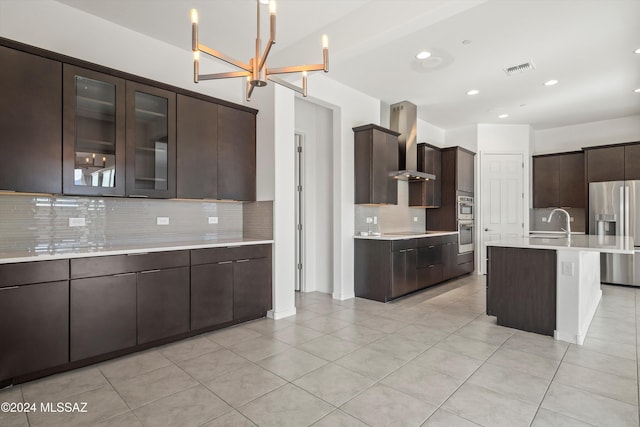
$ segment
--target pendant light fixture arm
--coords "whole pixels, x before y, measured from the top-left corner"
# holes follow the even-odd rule
[[[199,51],[221,60],[235,66],[248,72],[251,72],[251,68],[250,65],[229,56],[223,53],[213,49],[199,43],[198,48]]]

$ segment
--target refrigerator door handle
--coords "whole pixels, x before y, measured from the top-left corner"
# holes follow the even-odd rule
[[[626,234],[624,220],[625,222],[625,209],[624,211],[625,204],[624,189],[624,185],[623,185],[619,187],[620,198],[620,202],[619,211],[622,218],[620,218],[619,225],[620,225],[619,230],[620,231],[616,230],[616,235],[620,235],[623,236]]]
[[[630,213],[630,199],[629,186],[625,184],[625,194],[624,201],[625,205],[624,216],[624,234],[622,235],[628,236],[630,232],[630,217],[629,219]]]

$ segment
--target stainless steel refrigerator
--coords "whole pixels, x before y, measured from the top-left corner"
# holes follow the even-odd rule
[[[601,282],[606,283],[640,286],[640,180],[632,181],[618,181],[589,183],[589,233],[595,235],[610,235],[629,236],[633,237],[635,248],[635,255],[607,254],[601,254]]]

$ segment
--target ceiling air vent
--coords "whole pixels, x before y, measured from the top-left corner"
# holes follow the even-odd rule
[[[535,69],[535,66],[532,61],[529,61],[529,62],[513,66],[503,69],[504,72],[509,76],[516,74],[518,74]]]

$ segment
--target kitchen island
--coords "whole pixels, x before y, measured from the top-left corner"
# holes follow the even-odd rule
[[[602,296],[600,285],[600,253],[634,254],[633,239],[629,237],[580,235],[573,235],[569,238],[558,235],[545,237],[516,237],[487,243],[487,315],[496,316],[499,325],[552,336],[557,339],[582,345],[592,319]]]

